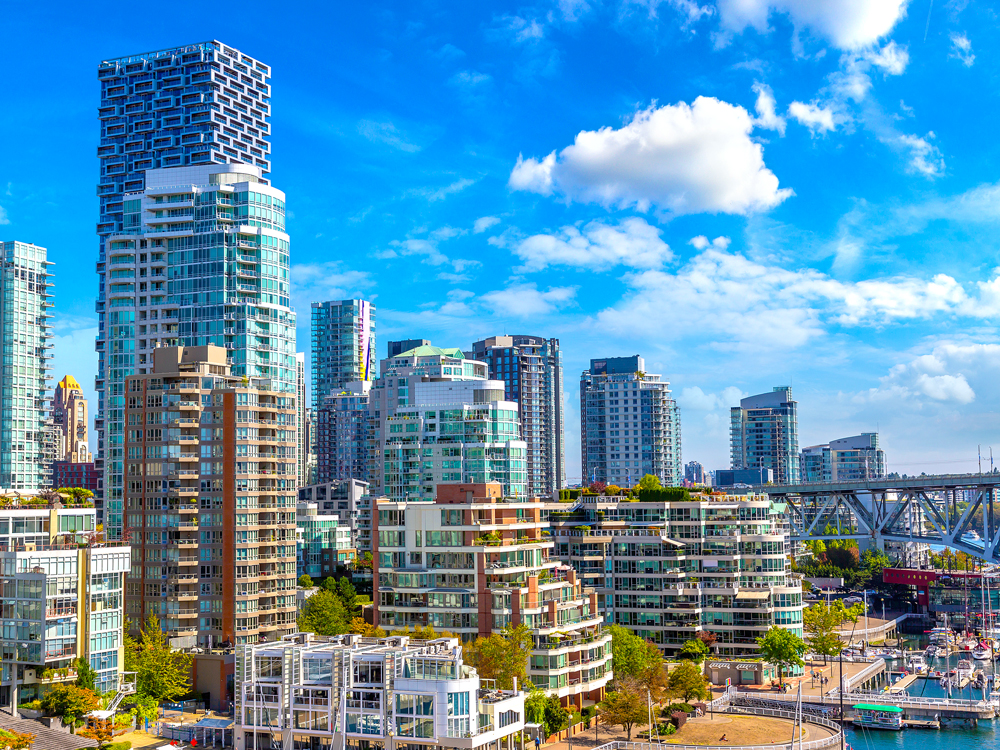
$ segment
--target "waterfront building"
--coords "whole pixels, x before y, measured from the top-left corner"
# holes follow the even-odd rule
[[[57,384],[53,401],[51,420],[59,435],[59,447],[57,460],[72,463],[90,463],[92,459],[88,438],[89,420],[88,403],[78,382],[71,375],[67,375]]]
[[[827,444],[811,446],[802,449],[800,457],[800,473],[802,482],[840,481],[859,481],[886,478],[886,461],[884,451],[879,447],[879,433],[862,433],[862,434],[832,441]]]
[[[531,631],[533,647],[529,660],[528,677],[537,688],[556,695],[568,706],[601,701],[611,676],[611,635],[603,630],[596,593],[583,587],[574,569],[550,556],[554,543],[546,533],[548,524],[541,518],[543,503],[537,499],[504,497],[500,484],[439,484],[433,502],[378,500],[373,517],[373,532],[376,593],[374,623],[388,630],[429,626],[457,634],[465,641],[522,624]]]
[[[20,704],[40,697],[47,687],[76,680],[75,661],[81,657],[96,671],[95,686],[99,692],[116,691],[123,666],[123,577],[130,565],[130,548],[122,544],[99,541],[96,511],[92,502],[66,499],[56,503],[38,496],[5,497],[6,503],[0,510],[0,599],[0,647],[3,657],[0,667],[0,705]],[[16,700],[12,701],[12,680],[16,681]]]
[[[441,482],[500,483],[505,496],[526,497],[526,444],[521,438],[517,403],[505,399],[503,382],[487,379],[487,364],[465,358],[460,349],[444,349],[427,344],[382,361],[380,378],[374,383],[369,396],[369,427],[373,447],[369,454],[369,480],[373,493],[398,500],[434,498],[435,485]]]
[[[0,324],[3,330],[0,369],[0,488],[19,490],[48,487],[51,480],[51,456],[46,449],[48,439],[48,377],[51,342],[50,309],[53,305],[50,266],[45,248],[33,244],[16,241],[0,242]]]
[[[270,67],[216,40],[100,61],[97,72],[101,88],[98,198],[100,202],[98,276],[98,374],[97,463],[104,476],[99,502],[108,535],[119,536],[122,528],[124,379],[149,370],[150,349],[160,346],[216,344],[230,349],[234,374],[270,378],[294,392],[294,316],[288,308],[288,237],[284,232],[284,194],[270,188]]]
[[[237,658],[236,750],[284,747],[293,750],[368,750],[385,747],[400,750],[496,750],[514,747],[514,740],[525,728],[524,694],[522,690],[499,691],[481,680],[475,669],[463,662],[461,645],[457,639],[412,640],[406,635],[373,640],[352,634],[329,637],[301,633],[278,642],[240,647]]]
[[[710,479],[702,464],[698,462],[692,461],[685,464],[685,480],[693,484],[702,485],[710,484]]]
[[[778,484],[798,483],[800,475],[799,449],[797,419],[797,402],[793,400],[791,386],[774,387],[771,392],[760,394],[742,399],[739,406],[731,408],[731,465],[733,469],[755,469],[770,468],[774,474],[774,482]]]
[[[311,303],[311,382],[312,408],[314,412],[318,411],[325,397],[331,394],[340,392],[351,382],[369,382],[375,379],[376,350],[375,321],[375,306],[367,300],[339,300]]]
[[[346,384],[341,391],[328,395],[322,399],[316,417],[316,441],[317,483],[351,479],[368,481],[368,467],[370,445],[368,412],[371,383],[367,381],[354,381]]]
[[[327,577],[335,574],[337,565],[345,566],[356,558],[357,550],[351,546],[351,528],[339,522],[338,516],[320,512],[316,503],[298,503],[296,517],[297,529],[297,577],[306,574],[313,578]]]
[[[565,486],[564,426],[562,357],[558,339],[524,335],[492,337],[473,343],[472,358],[488,363],[488,378],[505,382],[505,400],[518,402],[522,437],[527,445],[527,491],[530,496],[547,496]]]
[[[775,625],[803,635],[801,583],[789,572],[789,531],[786,520],[765,495],[717,495],[666,489],[659,500],[655,491],[632,498],[580,494],[573,503],[548,503],[545,509],[555,547],[553,554],[572,565],[584,582],[597,589],[599,607],[607,622],[625,626],[671,655],[701,631],[711,631],[717,639],[713,648],[720,656],[753,656],[757,650],[756,638]]]
[[[655,475],[666,486],[680,485],[683,478],[681,456],[681,429],[679,408],[671,395],[668,382],[662,380],[660,375],[645,372],[644,357],[636,356],[591,360],[589,369],[582,373],[580,382],[582,467],[584,484],[600,481],[620,486],[635,486],[645,474]]]
[[[136,626],[154,613],[174,646],[198,646],[206,655],[195,655],[198,692],[210,692],[213,707],[227,696],[227,678],[232,676],[232,660],[210,653],[212,649],[279,638],[295,631],[296,543],[295,395],[269,379],[232,375],[225,348],[210,345],[195,347],[162,347],[153,351],[148,373],[127,378],[126,423],[126,520],[134,551],[133,565],[126,582],[126,613]]]
[[[351,546],[361,554],[372,551],[371,530],[371,517],[372,499],[369,493],[369,484],[359,480],[348,479],[322,483],[318,483],[298,488],[298,503],[303,504],[316,504],[318,514],[336,516],[340,525],[349,527]]]

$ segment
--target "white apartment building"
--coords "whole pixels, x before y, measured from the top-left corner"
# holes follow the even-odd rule
[[[267,750],[278,747],[288,750],[404,750],[513,748],[513,736],[524,729],[524,692],[495,690],[482,682],[474,668],[464,664],[459,640],[450,638],[411,642],[407,636],[373,639],[348,634],[324,639],[302,632],[273,643],[242,647],[237,654],[236,750]]]

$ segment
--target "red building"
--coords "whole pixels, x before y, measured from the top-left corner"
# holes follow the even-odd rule
[[[53,485],[56,489],[65,487],[76,488],[84,488],[97,493],[99,472],[95,469],[95,463],[77,463],[65,461],[55,461],[53,465]]]

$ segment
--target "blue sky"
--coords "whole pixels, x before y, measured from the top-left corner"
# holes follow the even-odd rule
[[[0,122],[0,237],[44,244],[56,265],[56,377],[69,372],[91,388],[94,371],[98,60],[215,37],[273,65],[273,183],[287,193],[300,350],[308,349],[308,302],[359,295],[376,301],[380,357],[388,339],[419,337],[465,349],[477,338],[507,331],[560,337],[565,363],[568,474],[579,477],[578,376],[591,358],[639,353],[670,382],[683,410],[683,459],[728,467],[728,409],[740,396],[791,383],[798,401],[802,446],[879,428],[890,469],[908,473],[975,470],[977,445],[996,445],[1000,356],[994,321],[1000,312],[997,57],[998,19],[991,5],[945,0],[560,0],[531,3],[268,4],[247,2],[208,13],[202,3],[108,15],[67,3],[6,5]]]

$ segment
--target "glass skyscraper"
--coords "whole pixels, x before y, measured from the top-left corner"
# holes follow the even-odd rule
[[[326,396],[340,392],[351,382],[374,381],[376,374],[375,306],[370,302],[363,300],[342,300],[338,301],[312,302],[311,309],[311,388],[312,407],[314,416]]]
[[[216,40],[103,61],[99,64],[101,138],[100,143],[98,301],[98,448],[104,483],[100,493],[107,532],[114,539],[122,530],[125,377],[148,371],[150,350],[159,346],[215,344],[228,348],[233,374],[269,378],[282,390],[295,391],[294,316],[288,305],[288,236],[284,230],[284,194],[269,186],[270,67]]]
[[[739,406],[731,408],[731,460],[733,469],[771,469],[776,484],[794,484],[800,481],[800,462],[797,423],[797,402],[793,400],[791,386],[774,387],[771,392],[755,395],[742,399]]]

